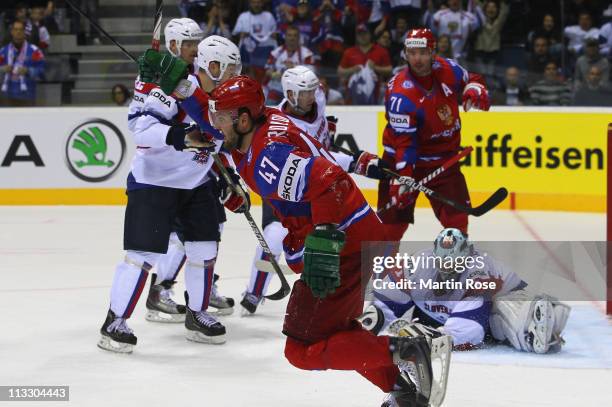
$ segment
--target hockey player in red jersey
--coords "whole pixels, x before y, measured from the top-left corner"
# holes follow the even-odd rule
[[[433,399],[439,400],[445,389],[432,379],[431,358],[446,353],[451,341],[447,336],[417,336],[410,338],[377,337],[364,330],[355,319],[362,313],[363,291],[361,284],[361,243],[370,240],[385,240],[385,229],[350,176],[338,165],[328,151],[316,140],[298,129],[285,114],[278,110],[265,108],[263,91],[256,81],[243,76],[228,80],[211,94],[210,111],[213,125],[224,133],[224,146],[231,151],[239,173],[251,189],[268,202],[289,232],[284,241],[285,253],[292,256],[303,255],[302,262],[292,262],[291,267],[302,276],[294,285],[287,307],[283,330],[287,336],[285,356],[296,367],[308,370],[355,370],[384,391],[391,394],[395,406],[426,406]],[[416,362],[420,377],[410,378],[408,371],[400,371],[395,362]]]
[[[412,29],[407,35],[405,42],[405,55],[408,65],[389,81],[385,97],[386,118],[388,122],[383,134],[384,160],[391,164],[400,175],[420,180],[459,152],[461,123],[459,115],[459,99],[461,98],[465,112],[472,107],[487,111],[490,106],[488,94],[482,77],[468,72],[453,60],[440,57],[435,54],[436,39],[429,29]],[[408,227],[414,220],[414,206],[419,191],[413,191],[395,180],[379,182],[378,200],[379,214],[384,223],[389,226],[390,240],[400,240]],[[469,205],[470,199],[465,179],[457,164],[427,183],[428,187],[455,201]],[[435,200],[430,200],[434,213],[443,226],[456,228],[467,234],[468,224],[467,214]]]

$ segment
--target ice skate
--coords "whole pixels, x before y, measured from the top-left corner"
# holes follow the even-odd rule
[[[263,303],[264,297],[255,295],[248,292],[245,292],[241,301],[240,304],[242,306],[241,315],[244,316],[248,316],[253,315],[256,311],[258,306]]]
[[[100,330],[101,336],[97,346],[102,349],[118,353],[130,353],[133,351],[133,347],[137,344],[137,337],[134,335],[132,330],[128,327],[125,319],[117,317],[112,310],[109,310],[105,321]]]
[[[223,344],[226,340],[226,328],[212,315],[205,311],[194,311],[187,307],[186,308],[186,319],[185,317],[186,338],[191,341],[202,343],[217,344]],[[186,302],[188,305],[188,299],[186,293]]]
[[[390,332],[396,331],[399,337],[390,337],[390,345],[394,361],[401,370],[396,386],[397,390],[393,391],[385,402],[394,401],[400,407],[440,406],[445,397],[452,347],[452,337],[443,334],[435,330],[416,323],[407,323],[403,326],[389,327]],[[432,361],[439,361],[440,371],[433,372]]]
[[[154,284],[156,278],[155,273],[151,279],[151,283],[149,292],[146,303],[147,312],[145,316],[146,320],[153,322],[172,323],[177,323],[184,322],[186,309],[185,305],[177,304],[171,297],[173,293],[172,286],[176,283],[173,281],[165,281],[160,284]]]
[[[215,274],[209,303],[209,307],[216,308],[209,313],[220,316],[225,316],[233,314],[235,302],[233,298],[224,296],[219,293],[216,283],[219,277]]]

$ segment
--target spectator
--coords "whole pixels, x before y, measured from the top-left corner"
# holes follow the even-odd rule
[[[219,0],[215,0],[212,6],[207,13],[207,18],[206,22],[201,22],[200,26],[204,34],[203,35],[205,38],[211,35],[218,35],[230,39],[232,36],[228,19],[231,11],[229,6],[226,2]]]
[[[537,80],[541,79],[541,77],[547,64],[552,61],[556,62],[549,52],[549,43],[547,37],[538,37],[534,39],[532,52],[529,55],[527,66],[529,73],[529,83],[533,83]]]
[[[354,104],[377,104],[379,99],[381,79],[384,79],[390,75],[392,70],[391,60],[388,51],[376,44],[372,43],[371,33],[365,24],[359,24],[356,29],[356,46],[347,49],[344,53],[338,69],[338,73],[345,82],[349,92],[349,100]]]
[[[369,1],[347,1],[347,4],[352,3],[351,7],[357,19],[357,24],[366,24],[369,30],[376,36],[380,34],[387,26],[390,13],[390,5],[389,0],[371,0]]]
[[[461,10],[461,0],[447,0],[448,8],[437,11],[434,15],[431,28],[437,36],[446,34],[450,36],[451,40],[454,59],[461,62],[466,55],[466,51],[465,47],[469,36],[472,32],[479,28],[479,21],[473,13]]]
[[[391,34],[389,30],[383,30],[378,36],[376,40],[376,43],[380,46],[385,49],[390,53],[391,51]]]
[[[395,19],[395,23],[394,27],[391,31],[391,40],[390,53],[392,60],[392,64],[394,67],[400,65],[404,63],[403,57],[404,41],[406,34],[408,30],[408,20],[401,16]]]
[[[269,81],[267,85],[268,91],[268,104],[278,104],[284,97],[282,92],[281,77],[285,70],[298,65],[305,65],[309,68],[314,71],[314,61],[313,52],[305,46],[300,45],[300,32],[296,26],[290,26],[286,29],[285,36],[285,44],[274,49],[270,54],[266,67],[266,75]]]
[[[543,37],[548,40],[549,47],[551,55],[560,55],[562,50],[561,37],[560,33],[556,26],[554,17],[550,14],[545,14],[542,20],[542,25],[528,33],[528,49],[532,51],[535,38]]]
[[[320,76],[319,79],[322,87],[324,91],[326,97],[326,101],[327,105],[344,105],[344,98],[341,92],[337,90],[330,87],[327,78],[324,76]]]
[[[119,106],[127,106],[130,102],[131,95],[127,87],[122,84],[117,84],[113,86],[111,95],[113,103]]]
[[[499,10],[496,2],[489,0],[484,3],[484,7],[478,6],[478,11],[481,17],[484,22],[476,38],[475,44],[474,48],[476,52],[476,62],[478,63],[480,73],[490,77],[494,74],[495,66],[498,61],[501,44],[501,31],[508,16],[509,8],[505,0],[502,1]]]
[[[587,73],[585,84],[576,93],[574,99],[574,105],[581,106],[612,106],[612,89],[603,83],[604,76],[599,67],[594,65],[590,67],[588,74]]]
[[[27,21],[25,31],[27,41],[43,50],[47,49],[50,44],[50,40],[51,40],[49,32],[43,24],[45,8],[41,6],[37,5],[31,8],[30,17]]]
[[[206,11],[211,2],[210,0],[179,0],[179,11],[182,17],[186,18],[190,18],[197,22],[198,21],[202,21],[206,15]]]
[[[571,100],[571,88],[558,74],[558,65],[554,62],[549,62],[546,66],[544,72],[544,79],[540,80],[536,84],[529,88],[530,97],[534,105],[556,106],[561,105],[568,105]]]
[[[527,104],[529,94],[526,86],[520,82],[520,73],[518,68],[512,66],[506,69],[504,81],[499,90],[494,91],[492,97],[492,103],[495,105],[518,106]]]
[[[301,45],[305,46],[313,50],[316,45],[312,41],[318,39],[320,30],[318,21],[315,21],[308,0],[298,0],[296,10],[295,8],[295,13],[290,14],[287,19],[288,24],[298,28],[300,35]]]
[[[580,55],[582,52],[585,38],[599,38],[599,29],[592,27],[592,16],[587,12],[583,12],[579,14],[578,25],[567,26],[564,31],[564,36],[568,39],[568,43],[567,47],[569,52],[575,55]]]
[[[587,38],[585,42],[584,51],[584,55],[580,56],[577,61],[574,72],[574,89],[577,90],[583,85],[590,71],[591,67],[596,66],[598,67],[602,78],[602,85],[607,85],[610,73],[610,66],[608,60],[600,55],[599,48],[599,43],[598,39],[592,38]]]
[[[321,60],[321,65],[336,68],[338,65],[344,49],[343,24],[347,22],[343,17],[344,15],[340,8],[340,0],[322,0],[320,7],[313,12],[314,19],[320,26],[318,37],[314,41],[318,46],[318,50]]]
[[[608,59],[612,59],[612,20],[603,25],[600,30],[599,35],[599,40],[601,44],[601,48],[600,51],[602,55]]]
[[[401,18],[405,19],[407,23],[407,27],[414,28],[420,25],[420,20],[422,13],[423,0],[390,0],[390,6],[391,24],[396,27],[397,19]]]
[[[451,39],[449,35],[444,34],[439,36],[437,42],[437,54],[442,57],[451,59],[453,58],[452,45]]]
[[[21,21],[14,21],[10,29],[11,42],[0,49],[0,72],[4,73],[0,92],[5,100],[5,104],[16,106],[27,106],[35,104],[36,94],[36,80],[42,76],[45,67],[44,56],[38,47],[27,42],[25,36],[25,24]]]
[[[27,24],[28,16],[28,7],[26,3],[18,3],[15,5],[14,16],[11,22],[18,21],[22,22],[23,24]]]
[[[297,6],[297,0],[271,0],[271,9],[274,16],[276,20],[279,31],[284,32],[285,28],[290,24],[289,20],[293,15]]]
[[[270,52],[277,46],[276,37],[276,21],[271,13],[263,10],[263,0],[249,0],[250,9],[240,14],[233,30],[233,36],[239,36],[239,44],[243,63],[249,66],[249,74],[262,83],[265,76],[265,66]]]

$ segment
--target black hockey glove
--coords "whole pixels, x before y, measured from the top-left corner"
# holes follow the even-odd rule
[[[214,142],[208,141],[200,131],[198,126],[194,124],[190,125],[186,123],[180,123],[170,127],[166,136],[166,144],[174,147],[178,151],[205,151],[207,150],[214,151]]]

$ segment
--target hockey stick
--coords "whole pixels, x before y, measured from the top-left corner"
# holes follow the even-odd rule
[[[271,300],[279,300],[285,297],[290,293],[291,289],[283,272],[275,257],[272,253],[260,229],[250,213],[251,212],[247,209],[244,214],[261,247],[262,247],[264,253],[268,255],[274,271],[278,276],[281,282],[281,288],[276,292],[270,295],[264,297]],[[238,194],[246,201],[246,196],[243,190],[239,186],[234,183],[218,155],[219,154],[213,153],[212,156],[221,174],[234,193]]]
[[[68,5],[72,7],[72,8],[89,22],[95,28],[115,45],[129,58],[134,62],[138,62],[136,58],[107,32],[86,13],[79,8],[76,4],[74,4],[72,0],[65,0]],[[161,23],[161,17],[160,19],[160,25]]]
[[[155,51],[159,51],[160,45],[161,32],[162,16],[163,0],[156,0],[156,10],[154,18],[154,24],[152,44],[151,46]]]
[[[407,186],[424,193],[427,196],[437,200],[462,212],[478,217],[483,215],[491,210],[501,203],[507,196],[508,192],[506,188],[502,187],[497,190],[483,203],[477,207],[469,207],[445,197],[437,192],[425,187],[421,182],[417,183],[413,180],[408,182],[402,182]],[[403,177],[396,172],[389,169],[384,169],[382,170],[401,181],[399,182],[405,181],[407,177]],[[433,177],[433,173],[437,173],[436,176],[444,171],[439,168],[427,176],[429,182]],[[348,154],[353,154],[350,151],[338,146],[334,146],[339,151]]]
[[[276,271],[273,264],[269,261],[263,260],[258,260],[255,262],[255,266],[258,271],[259,271],[271,273],[277,272]],[[294,275],[296,274],[290,267],[285,265],[279,264],[279,266],[281,270],[284,275]]]
[[[445,197],[437,192],[426,187],[425,186],[411,179],[403,184],[407,186],[424,193],[428,197],[435,199],[462,212],[468,213],[470,215],[478,217],[483,215],[491,210],[501,203],[507,196],[508,192],[506,188],[502,187],[497,190],[482,204],[476,207],[469,207]],[[397,178],[401,182],[407,178],[391,170],[385,169],[386,172]]]
[[[435,170],[419,181],[419,184],[423,185],[427,183],[449,168],[456,163],[461,159],[465,157],[471,153],[473,149],[470,145],[448,160]],[[389,210],[390,208],[394,206],[394,203],[390,202],[385,206],[377,211],[379,215],[385,211]]]

